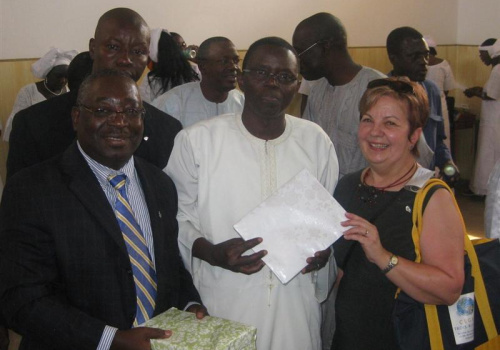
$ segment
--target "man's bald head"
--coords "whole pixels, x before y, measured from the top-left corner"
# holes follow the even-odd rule
[[[104,25],[107,21],[113,21],[123,26],[133,26],[139,28],[143,26],[149,28],[145,20],[136,12],[128,8],[114,8],[104,13],[99,19],[96,28],[95,32],[94,37],[98,37],[103,29]],[[149,39],[149,32],[148,34],[148,41]]]
[[[212,37],[205,40],[201,43],[197,52],[197,59],[202,60],[208,59],[210,55],[210,51],[212,46],[216,44],[223,44],[231,46],[235,46],[234,45],[229,38],[218,36],[216,37]]]
[[[94,62],[93,69],[94,73],[104,69],[114,69],[123,71],[132,77],[135,81],[139,80],[146,66],[149,53],[150,31],[148,26],[144,19],[136,12],[127,8],[115,8],[104,13],[99,20],[95,32],[95,37],[89,41],[89,51]]]
[[[236,88],[237,78],[239,70],[239,55],[234,44],[228,38],[219,36],[207,39],[200,44],[196,57],[196,62],[198,63],[202,76],[201,88],[205,97],[213,102],[220,102],[226,100],[228,92]]]
[[[301,74],[308,80],[315,80],[326,76],[327,71],[332,71],[332,65],[338,66],[344,61],[350,62],[350,57],[347,48],[347,35],[344,27],[339,19],[331,14],[322,12],[307,18],[298,24],[293,35],[293,46],[297,52],[300,59]]]
[[[300,22],[295,31],[295,33],[302,31],[307,31],[314,42],[321,40],[331,40],[332,44],[338,48],[347,50],[347,33],[341,21],[333,15],[329,13],[321,12],[307,18]]]

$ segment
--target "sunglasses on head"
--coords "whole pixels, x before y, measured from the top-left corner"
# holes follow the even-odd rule
[[[367,89],[369,89],[386,86],[393,90],[394,91],[400,93],[415,94],[414,90],[412,85],[400,80],[378,79],[377,79],[368,83]]]

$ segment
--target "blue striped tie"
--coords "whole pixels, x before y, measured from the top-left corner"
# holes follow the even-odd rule
[[[107,178],[111,184],[117,191],[117,198],[115,204],[115,213],[124,238],[129,255],[136,287],[137,303],[136,318],[134,321],[134,326],[141,324],[151,317],[155,308],[155,304],[157,285],[156,274],[148,248],[142,231],[135,218],[127,197],[125,185],[126,181],[126,175],[122,174],[118,175],[111,175]]]

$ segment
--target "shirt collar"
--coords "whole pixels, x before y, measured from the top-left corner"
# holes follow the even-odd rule
[[[108,179],[109,175],[125,174],[129,181],[135,181],[136,174],[135,169],[134,160],[133,155],[123,167],[118,170],[113,169],[106,166],[98,162],[85,153],[78,141],[77,140],[77,145],[79,150],[88,164],[89,166],[96,176],[101,185],[109,185]]]

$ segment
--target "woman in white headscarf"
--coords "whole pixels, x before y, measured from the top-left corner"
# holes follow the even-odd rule
[[[150,50],[149,58],[152,62],[152,66],[149,73],[143,79],[139,88],[142,100],[149,103],[162,94],[175,87],[182,84],[194,81],[199,80],[199,76],[196,73],[170,33],[163,29],[158,28],[151,31]]]
[[[494,166],[500,158],[500,56],[500,41],[496,39],[488,39],[479,46],[480,57],[483,63],[488,66],[491,65],[492,69],[488,81],[484,87],[473,87],[465,90],[464,92],[467,97],[478,97],[482,99],[481,112],[478,139],[478,147],[474,171],[470,185],[470,190],[477,195],[486,195],[488,180]]]
[[[42,80],[38,82],[29,84],[23,87],[19,92],[10,115],[7,121],[7,125],[3,134],[3,140],[8,142],[12,126],[13,119],[16,113],[32,105],[59,95],[68,91],[67,86],[67,71],[69,63],[78,52],[74,50],[68,51],[64,51],[53,48],[31,66],[31,70],[34,76]]]

